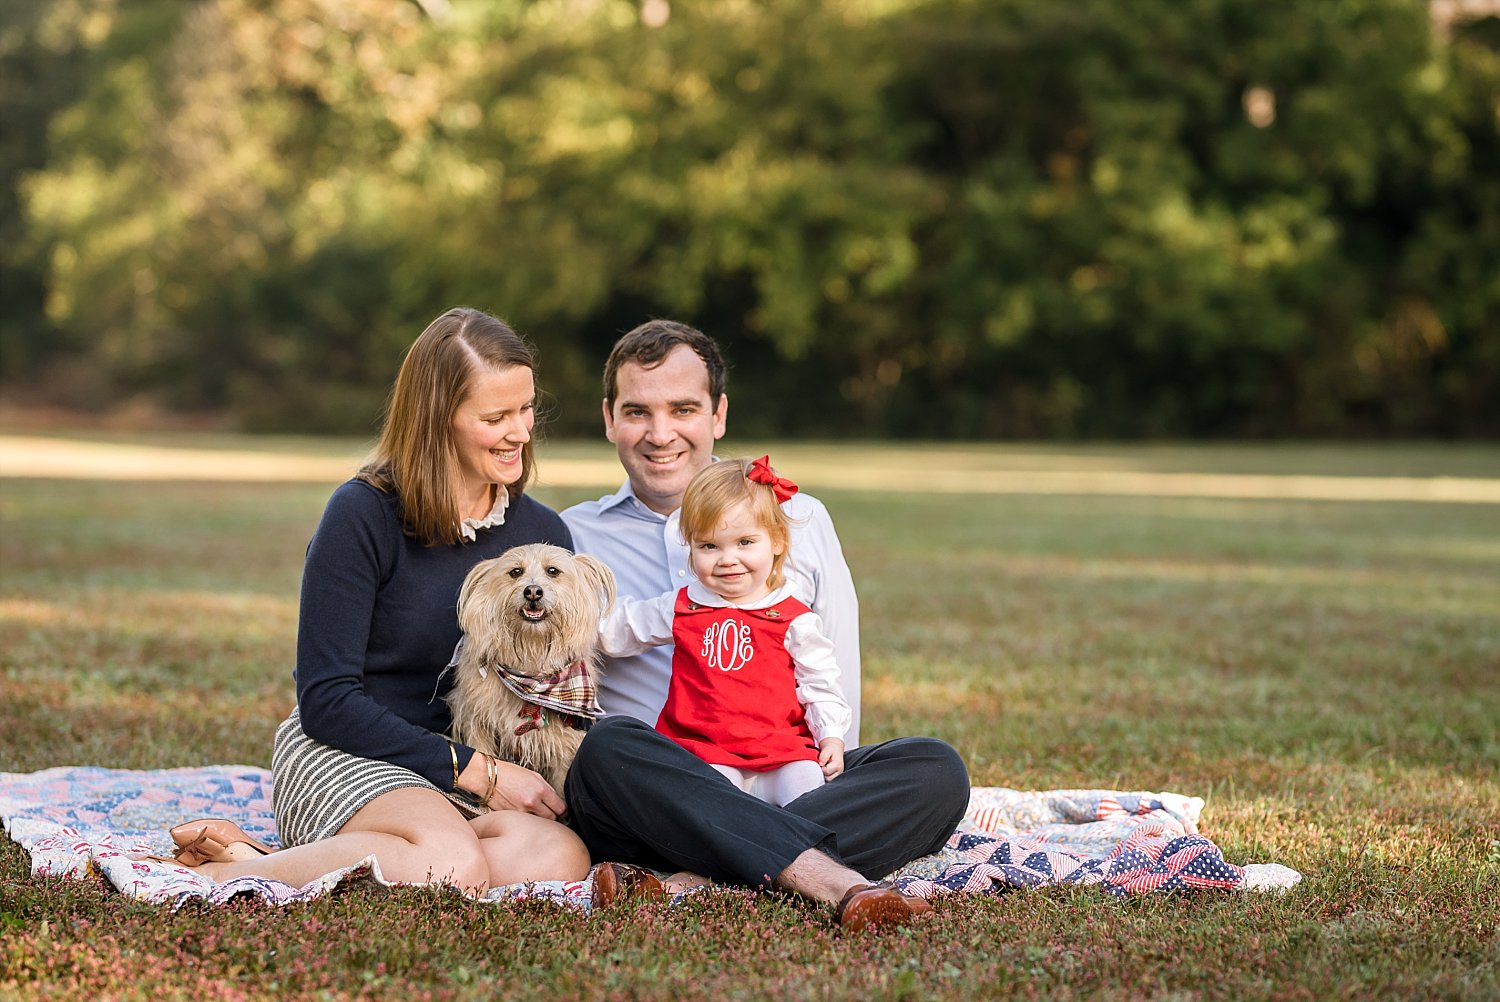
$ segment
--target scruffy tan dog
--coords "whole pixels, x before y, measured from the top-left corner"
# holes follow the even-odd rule
[[[457,614],[464,637],[456,653],[456,679],[449,695],[454,739],[493,756],[536,770],[561,794],[567,771],[588,725],[602,714],[597,703],[598,654],[597,641],[599,619],[614,604],[616,588],[612,572],[598,560],[547,544],[532,544],[514,548],[471,569],[461,588]]]

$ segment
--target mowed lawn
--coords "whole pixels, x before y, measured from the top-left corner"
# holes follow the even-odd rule
[[[775,895],[723,894],[590,918],[541,903],[485,907],[430,890],[355,886],[304,906],[275,909],[247,901],[216,909],[138,905],[98,881],[34,882],[21,849],[0,839],[0,999],[487,998],[852,998],[1494,999],[1500,995],[1500,455],[1495,447],[771,445],[773,462],[829,503],[860,589],[865,650],[865,740],[924,732],[950,741],[964,754],[976,785],[1173,791],[1207,798],[1203,828],[1233,862],[1284,862],[1307,876],[1286,896],[1210,893],[1117,900],[1083,888],[947,898],[919,927],[876,938],[842,938],[819,908]],[[221,762],[268,766],[272,729],[289,708],[300,557],[328,493],[361,454],[359,442],[76,435],[65,441],[0,437],[0,772],[74,764],[150,769]],[[614,489],[621,478],[605,445],[543,444],[539,497],[558,507]],[[723,455],[758,455],[768,444],[727,442]]]

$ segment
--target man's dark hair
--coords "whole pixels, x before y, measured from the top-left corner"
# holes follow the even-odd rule
[[[686,324],[668,320],[651,320],[640,325],[624,335],[616,342],[605,364],[603,380],[604,399],[607,407],[612,409],[618,392],[618,371],[625,363],[634,363],[648,369],[660,364],[672,350],[679,346],[688,346],[703,362],[708,372],[710,404],[715,409],[726,388],[726,368],[717,344],[709,336]]]

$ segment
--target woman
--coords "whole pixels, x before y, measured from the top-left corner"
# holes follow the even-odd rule
[[[500,320],[476,310],[457,307],[433,321],[412,345],[396,378],[378,445],[354,478],[334,491],[308,549],[302,585],[296,671],[297,708],[277,731],[273,755],[273,807],[285,849],[271,853],[227,820],[194,821],[173,829],[179,860],[222,880],[253,873],[298,886],[373,854],[387,881],[445,883],[476,895],[491,886],[529,880],[584,878],[590,863],[582,842],[557,820],[567,808],[539,774],[450,741],[445,670],[459,637],[455,597],[471,567],[516,545],[543,541],[572,549],[571,535],[557,514],[523,493],[533,474],[534,356],[526,343]]]

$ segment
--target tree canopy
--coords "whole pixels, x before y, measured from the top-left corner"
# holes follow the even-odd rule
[[[507,319],[540,347],[543,385],[566,401],[597,400],[598,369],[613,337],[651,315],[685,319],[717,336],[731,358],[740,432],[956,437],[1269,435],[1495,435],[1500,429],[1500,55],[1493,19],[1436,34],[1420,0],[1070,0],[14,0],[0,22],[0,102],[8,132],[0,172],[5,387],[91,407],[142,395],[170,408],[228,410],[247,428],[368,430],[405,345],[448,305],[476,305]],[[561,430],[595,433],[596,409],[564,407]]]

